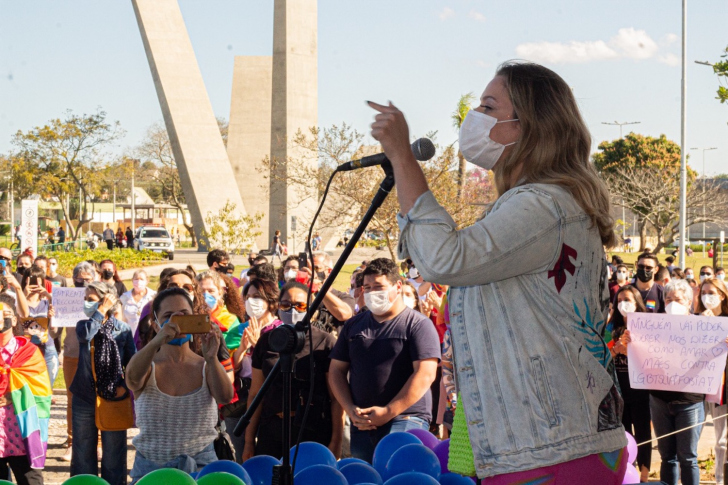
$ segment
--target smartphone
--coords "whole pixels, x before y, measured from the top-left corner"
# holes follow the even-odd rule
[[[40,284],[39,280],[37,276],[30,277],[29,284],[35,286],[39,286]]]
[[[298,258],[299,268],[300,269],[302,269],[308,266],[308,261],[307,254],[304,252],[299,252]]]
[[[171,317],[171,322],[177,324],[181,334],[201,334],[209,332],[211,328],[210,317],[206,314],[199,315],[175,315]]]

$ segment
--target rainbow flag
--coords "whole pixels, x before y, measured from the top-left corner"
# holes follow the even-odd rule
[[[47,447],[52,391],[50,385],[50,380],[45,361],[39,349],[25,337],[16,337],[19,347],[13,356],[10,363],[6,363],[0,357],[0,395],[9,394],[19,426],[30,464],[32,468],[40,469],[44,467]]]

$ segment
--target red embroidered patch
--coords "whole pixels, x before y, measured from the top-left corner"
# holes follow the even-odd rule
[[[563,243],[561,253],[553,269],[548,271],[548,277],[549,279],[553,277],[556,288],[559,294],[566,282],[566,271],[573,276],[576,269],[574,264],[570,259],[576,259],[577,255],[577,251],[573,248]]]

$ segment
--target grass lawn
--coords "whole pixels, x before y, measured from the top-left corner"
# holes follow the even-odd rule
[[[707,257],[703,258],[702,255],[702,251],[695,251],[692,257],[686,257],[686,267],[690,267],[697,273],[702,265],[712,266],[712,259]],[[636,263],[636,259],[639,254],[638,252],[627,253],[621,252],[609,252],[608,254],[610,261],[613,254],[622,258],[625,263]],[[657,256],[660,262],[666,265],[665,258],[670,254],[659,254]],[[720,255],[718,258],[718,264],[720,264]],[[728,253],[724,256],[728,257]]]

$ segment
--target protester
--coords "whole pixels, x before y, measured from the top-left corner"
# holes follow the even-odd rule
[[[59,357],[53,340],[60,334],[60,328],[57,328],[52,325],[52,319],[53,313],[51,296],[45,288],[45,275],[43,271],[39,266],[33,265],[24,279],[22,284],[28,304],[29,310],[29,317],[40,317],[49,318],[48,327],[41,332],[31,337],[31,342],[35,345],[39,347],[46,363],[50,380],[51,388],[54,383],[59,370]]]
[[[16,265],[16,272],[14,275],[19,282],[22,282],[23,278],[33,264],[33,258],[29,254],[25,253],[21,253],[17,258]]]
[[[700,272],[699,274],[700,278],[700,282],[701,284],[708,279],[713,278],[714,276],[714,272],[712,267],[708,265],[705,265],[700,268]]]
[[[210,269],[223,273],[227,273],[227,266],[230,261],[230,256],[225,250],[221,249],[214,249],[207,254],[207,264]]]
[[[192,351],[189,344],[192,335],[180,334],[178,326],[170,320],[176,315],[194,315],[193,304],[186,290],[181,288],[167,288],[155,297],[152,308],[153,324],[156,335],[128,364],[126,383],[135,396],[136,422],[140,432],[133,440],[136,453],[131,475],[133,484],[148,473],[160,468],[176,468],[192,474],[217,459],[213,444],[217,436],[217,403],[225,404],[232,398],[233,390],[225,370],[217,359],[220,335],[214,330],[197,337],[202,341],[202,357]],[[184,419],[184,426],[180,426],[180,419]]]
[[[48,262],[49,258],[44,255],[39,255],[34,259],[33,265],[41,269],[42,273],[44,276],[44,286],[47,292],[51,293],[53,285],[48,278],[49,273]]]
[[[90,318],[78,322],[75,329],[79,345],[78,367],[71,384],[73,417],[73,441],[70,476],[85,474],[98,475],[98,429],[96,423],[96,399],[101,387],[96,385],[97,379],[103,376],[104,381],[112,382],[117,390],[123,385],[125,368],[136,351],[130,327],[113,316],[118,305],[115,287],[104,282],[98,281],[89,283],[86,287],[84,313]],[[101,431],[101,477],[112,485],[126,485],[127,466],[126,445],[126,430],[122,431]],[[90,353],[92,340],[95,348],[95,355],[92,362]],[[96,380],[92,370],[92,364],[95,370]]]
[[[624,408],[622,416],[622,422],[627,432],[633,435],[638,443],[648,443],[639,445],[637,455],[637,466],[640,473],[640,482],[648,482],[652,453],[651,432],[651,423],[649,391],[642,389],[634,389],[630,386],[627,353],[627,346],[622,342],[621,337],[627,329],[627,313],[646,313],[646,308],[639,291],[632,285],[621,286],[615,296],[616,308],[610,321],[613,329],[610,345],[624,402]]]
[[[626,265],[622,264],[619,264],[615,267],[614,278],[610,283],[609,289],[610,293],[610,302],[613,302],[618,291],[621,288],[628,284],[628,269]]]
[[[132,228],[128,226],[125,232],[126,244],[127,248],[133,249],[134,248],[133,244],[134,238],[134,234],[131,229]]]
[[[1,391],[0,418],[2,439],[0,439],[0,469],[6,470],[11,467],[17,485],[43,485],[42,470],[45,464],[52,391],[46,366],[40,351],[27,337],[13,335],[14,330],[18,324],[18,317],[13,298],[6,294],[1,294],[0,301],[3,307],[3,324],[0,330],[0,361],[4,370],[0,375],[0,386]]]
[[[684,270],[685,279],[688,280],[694,280],[694,272],[692,268],[686,267]]]
[[[621,398],[612,376],[613,363],[602,338],[608,307],[607,271],[603,248],[617,245],[607,188],[590,162],[591,137],[580,114],[571,87],[555,73],[537,64],[513,61],[500,66],[494,79],[487,85],[479,107],[470,111],[461,126],[459,146],[466,160],[492,170],[499,198],[484,218],[461,230],[428,190],[423,171],[411,152],[408,126],[402,113],[394,106],[369,105],[378,111],[371,134],[380,143],[393,166],[400,209],[400,258],[411,257],[424,279],[451,286],[450,313],[454,350],[458,363],[460,391],[477,473],[489,485],[511,483],[539,473],[552,474],[567,468],[553,483],[621,484],[627,465],[622,449],[627,445],[620,417]],[[461,440],[456,429],[450,443]],[[548,396],[558,396],[558,409]],[[564,446],[577,440],[579,446]],[[602,465],[607,459],[614,467]]]
[[[113,250],[115,243],[115,234],[112,228],[111,230],[109,223],[104,230],[102,235],[103,239],[106,243],[108,250]]]
[[[644,253],[639,256],[636,266],[637,270],[633,284],[638,290],[645,304],[648,313],[665,313],[665,304],[662,286],[656,283],[654,278],[659,262],[655,255],[648,253]]]
[[[67,447],[65,453],[59,458],[63,461],[70,462],[72,458],[73,442],[73,393],[71,386],[78,368],[79,362],[79,343],[75,329],[68,327],[64,331],[65,337],[63,340],[63,368],[67,399],[67,439],[66,443]],[[73,283],[75,287],[86,287],[96,279],[96,273],[94,267],[89,263],[84,261],[76,265],[73,271]]]
[[[125,247],[125,238],[124,233],[122,230],[121,226],[119,226],[116,233],[115,238],[116,246],[121,249],[121,248]]]
[[[725,271],[723,267],[717,266],[715,269],[715,277],[720,280],[723,281],[725,281]]]
[[[672,270],[670,274],[671,280],[681,279],[685,279],[685,275],[683,271],[679,268],[674,268],[676,269]]]
[[[302,441],[313,441],[325,445],[338,459],[341,455],[341,450],[344,420],[343,410],[326,386],[330,360],[329,355],[337,339],[313,326],[311,330],[314,353],[310,355],[309,336],[307,332],[303,348],[295,356],[292,396],[293,410],[292,436],[298,436],[310,389],[310,369],[312,357],[315,367],[314,388]],[[243,461],[255,455],[269,455],[280,458],[283,448],[287,453],[288,445],[283,446],[281,433],[283,422],[282,407],[283,383],[280,374],[272,384],[246,430]],[[269,339],[271,332],[262,333],[252,353],[252,380],[248,400],[248,406],[255,397],[278,359],[278,355],[270,349]],[[308,288],[299,282],[290,282],[281,290],[278,315],[283,323],[291,325],[297,323],[306,313]]]
[[[120,296],[120,301],[122,309],[123,319],[130,327],[133,335],[135,335],[143,308],[152,301],[157,293],[156,291],[148,287],[148,277],[146,271],[139,269],[133,273],[132,280],[133,289],[126,291]]]
[[[228,290],[221,274],[215,271],[207,271],[197,275],[196,279],[204,293],[204,297],[210,311],[210,316],[212,320],[220,329],[227,343],[227,335],[231,333],[231,337],[242,333],[243,329],[239,328],[241,324],[241,316],[244,321],[244,311],[240,296],[234,289]],[[235,303],[228,308],[228,302],[233,302]],[[232,352],[236,349],[230,349],[228,344],[229,351]]]
[[[726,460],[726,447],[728,439],[728,428],[725,415],[728,414],[728,397],[726,393],[725,378],[728,374],[728,367],[724,373],[724,383],[718,396],[706,398],[707,406],[706,412],[710,412],[712,416],[715,436],[715,476],[717,485],[723,485],[724,481],[723,473]],[[700,288],[700,298],[696,307],[696,314],[711,317],[728,317],[728,289],[723,281],[716,278],[704,280]]]
[[[667,268],[670,273],[671,273],[677,268],[679,267],[674,264],[675,259],[676,258],[672,256],[668,256],[664,259],[667,263]]]
[[[385,258],[372,260],[364,271],[364,297],[368,311],[355,316],[342,329],[331,356],[329,375],[329,386],[351,421],[351,454],[370,463],[377,443],[389,433],[417,428],[428,429],[431,418],[432,399],[429,387],[434,380],[441,351],[437,335],[430,321],[423,315],[405,306],[402,296],[402,283],[395,262]]]
[[[299,259],[295,256],[289,256],[284,262],[281,270],[281,274],[279,280],[279,285],[280,287],[284,286],[287,282],[295,281],[298,274],[299,269]]]
[[[656,442],[661,457],[660,480],[667,485],[677,485],[679,477],[683,485],[698,485],[700,480],[700,470],[697,460],[697,449],[705,414],[704,403],[705,395],[685,392],[650,390],[650,411],[655,434],[659,436],[667,435],[678,430],[682,432],[663,437]],[[676,280],[667,285],[664,292],[666,307],[666,313],[674,315],[689,315],[693,299],[692,287],[684,280]],[[622,343],[626,345],[632,341],[629,329],[622,336]]]
[[[111,259],[104,259],[99,264],[99,276],[101,280],[114,287],[118,295],[122,295],[127,292],[127,289],[118,273],[116,265]]]
[[[66,278],[58,273],[58,261],[56,257],[52,256],[48,258],[48,276],[47,280],[51,281],[54,286],[67,287],[68,283]]]
[[[672,279],[669,271],[666,267],[662,265],[658,265],[657,269],[655,273],[654,280],[658,285],[664,288]]]
[[[249,283],[255,279],[266,279],[273,282],[277,282],[278,278],[274,267],[271,263],[262,263],[257,265],[250,268],[246,276]]]

